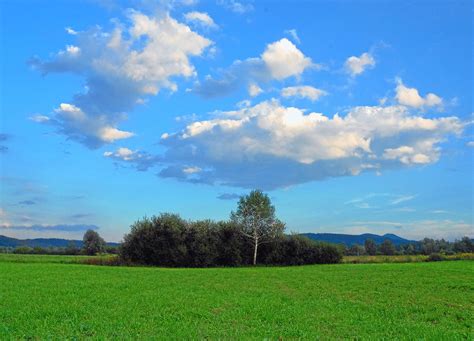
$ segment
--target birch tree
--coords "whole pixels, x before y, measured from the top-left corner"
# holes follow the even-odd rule
[[[258,190],[254,190],[248,195],[240,197],[237,210],[231,213],[231,220],[237,223],[243,236],[249,238],[252,242],[254,250],[253,257],[253,264],[256,265],[257,259],[258,248],[260,244],[270,241],[283,233],[285,226],[282,222],[275,218],[275,209],[267,195]]]

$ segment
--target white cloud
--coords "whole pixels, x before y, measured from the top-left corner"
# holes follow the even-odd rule
[[[243,14],[251,11],[255,8],[249,3],[245,3],[234,0],[217,0],[217,4],[235,13],[239,14]]]
[[[254,106],[233,111],[217,113],[217,118],[190,123],[182,132],[167,135],[161,142],[168,148],[163,161],[168,167],[161,172],[163,176],[186,179],[181,169],[190,163],[204,170],[193,181],[225,184],[243,187],[276,188],[330,177],[356,175],[364,171],[373,171],[434,162],[438,160],[440,152],[440,143],[450,134],[459,134],[464,127],[457,117],[429,118],[413,115],[403,106],[381,107],[355,107],[345,117],[338,114],[331,117],[318,113],[306,113],[303,109],[282,106],[277,100],[263,102]]]
[[[345,63],[346,72],[347,72],[354,77],[363,73],[367,69],[375,66],[376,63],[375,60],[371,54],[366,52],[358,57],[356,56],[352,56],[347,59]]]
[[[134,134],[130,132],[119,130],[112,121],[109,124],[109,118],[105,115],[98,115],[92,116],[88,114],[75,105],[66,103],[61,103],[59,107],[53,111],[56,113],[50,119],[43,116],[36,116],[32,118],[35,122],[51,124],[59,128],[59,132],[71,138],[92,148],[97,147],[105,143],[111,143],[115,141],[132,137]]]
[[[216,79],[208,75],[205,80],[194,87],[194,92],[206,98],[212,98],[226,95],[237,90],[244,85],[271,82],[269,81],[276,80],[281,81],[290,77],[299,77],[306,69],[319,66],[317,64],[313,64],[310,58],[305,56],[289,39],[284,38],[275,42],[268,44],[266,48],[259,58],[249,58],[243,61],[237,60],[229,67],[221,72],[220,78]]]
[[[393,205],[395,205],[408,201],[412,200],[417,197],[415,196],[417,195],[405,195],[403,196],[399,196],[391,201],[392,206]]]
[[[37,123],[44,123],[49,121],[50,119],[50,117],[43,115],[41,115],[37,114],[39,115],[34,115],[29,118],[31,120]]]
[[[192,11],[193,12],[189,12],[184,15],[186,21],[188,22],[195,23],[204,27],[212,28],[216,28],[218,27],[215,23],[213,19],[210,17],[208,13],[204,12]]]
[[[66,52],[70,54],[71,55],[78,55],[80,52],[80,48],[76,46],[72,45],[67,45],[66,48]]]
[[[305,56],[292,42],[285,38],[284,38],[276,42],[269,44],[261,57],[269,69],[271,74],[274,79],[281,80],[293,76],[298,76],[302,74],[304,70],[312,65],[311,59]]]
[[[109,151],[104,152],[104,157],[110,158],[114,160],[128,163],[134,166],[137,170],[141,171],[145,171],[159,162],[160,158],[149,154],[145,152],[137,151],[132,151],[131,149],[123,147],[119,147],[115,152]]]
[[[443,102],[442,98],[432,93],[428,93],[425,97],[421,97],[417,89],[415,88],[409,88],[404,85],[401,80],[398,80],[398,84],[396,88],[396,98],[399,104],[403,105],[416,108],[442,106]]]
[[[436,161],[438,157],[438,153],[433,153],[431,157],[425,154],[417,152],[415,148],[408,146],[401,146],[396,148],[389,148],[385,149],[383,156],[385,159],[392,160],[398,160],[404,164],[423,164],[430,163]]]
[[[129,11],[130,26],[118,23],[113,31],[105,32],[97,27],[85,32],[77,32],[77,45],[68,45],[65,51],[59,51],[51,61],[32,60],[31,64],[45,74],[59,72],[78,74],[86,78],[86,91],[75,95],[72,103],[59,108],[50,117],[42,115],[31,118],[38,122],[52,124],[63,134],[91,148],[97,148],[104,144],[132,136],[132,133],[119,130],[118,125],[128,117],[125,113],[131,110],[137,105],[144,102],[143,97],[156,94],[164,88],[173,92],[177,90],[177,85],[169,79],[176,76],[187,77],[196,76],[196,71],[188,58],[202,55],[205,49],[211,45],[211,41],[194,32],[188,27],[166,14],[158,17],[151,17],[135,11]]]
[[[202,169],[198,167],[185,167],[184,169],[183,167],[183,172],[187,174],[193,174],[198,173],[202,171]]]
[[[258,85],[251,83],[248,87],[248,92],[251,97],[255,97],[262,93],[263,91]]]
[[[467,146],[470,147],[474,147],[474,141],[469,141],[468,143],[467,141]]]
[[[313,87],[311,86],[293,86],[291,87],[287,87],[282,89],[281,92],[281,96],[285,97],[289,97],[306,98],[312,101],[316,101],[317,100],[321,97],[327,95],[327,92],[324,91]]]
[[[298,44],[302,43],[301,42],[296,29],[288,29],[290,30],[285,30],[284,33],[288,35]]]
[[[68,34],[72,35],[76,35],[79,33],[70,27],[66,27],[65,30]]]

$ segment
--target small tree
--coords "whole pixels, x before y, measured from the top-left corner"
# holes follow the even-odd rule
[[[396,249],[392,241],[386,238],[380,246],[380,250],[383,255],[394,255],[396,251]]]
[[[248,195],[241,197],[239,201],[237,211],[231,213],[231,220],[239,226],[241,234],[251,240],[254,248],[253,257],[253,264],[256,265],[257,259],[258,248],[260,244],[270,241],[283,233],[285,226],[282,222],[275,218],[275,208],[271,203],[270,198],[259,190],[254,190]]]
[[[365,250],[362,246],[358,244],[351,245],[347,252],[348,255],[357,256],[363,255]]]
[[[106,251],[105,250],[106,244],[105,242],[96,231],[92,230],[87,230],[84,235],[83,240],[83,250],[85,254],[90,255],[94,255],[98,253]]]
[[[366,239],[364,244],[365,250],[365,252],[369,255],[375,255],[377,247],[375,241],[371,239]]]

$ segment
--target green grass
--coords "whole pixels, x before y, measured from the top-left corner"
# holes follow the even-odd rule
[[[259,339],[268,338],[339,339],[343,338],[382,339],[419,339],[442,340],[473,339],[474,297],[474,261],[391,264],[349,264],[291,267],[227,268],[203,269],[169,269],[138,267],[112,267],[69,264],[73,259],[61,262],[60,257],[28,256],[28,262],[18,262],[19,256],[1,255],[0,260],[0,339],[37,338],[41,339],[88,338],[198,338],[225,339],[246,338]]]

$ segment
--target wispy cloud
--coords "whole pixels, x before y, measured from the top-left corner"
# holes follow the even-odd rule
[[[390,202],[390,204],[395,205],[399,204],[404,202],[414,200],[412,199],[416,198],[416,195],[404,195],[406,196],[401,196],[397,197]]]
[[[98,231],[99,227],[95,225],[86,225],[78,224],[70,225],[66,224],[52,225],[41,225],[0,225],[0,229],[15,230],[22,230],[45,231],[59,231],[72,232],[85,231],[89,229]]]
[[[241,196],[241,195],[234,193],[221,193],[217,198],[221,200],[235,200],[240,198]]]

